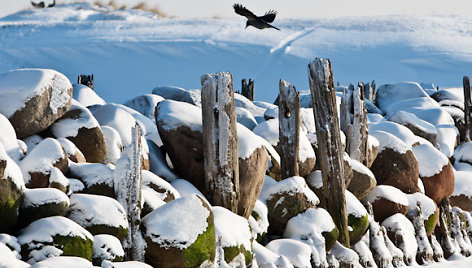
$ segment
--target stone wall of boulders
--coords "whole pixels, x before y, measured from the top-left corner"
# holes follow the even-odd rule
[[[438,244],[434,235],[439,221],[439,206],[449,200],[454,209],[450,210],[450,239],[458,254],[468,255],[472,254],[472,197],[467,189],[472,189],[472,160],[467,157],[466,148],[470,143],[457,144],[462,126],[460,104],[451,108],[447,93],[425,91],[417,84],[398,84],[382,86],[377,90],[376,114],[369,114],[369,162],[366,166],[344,154],[348,185],[346,195],[351,248],[347,249],[337,242],[338,230],[326,209],[321,172],[316,163],[317,144],[311,107],[305,104],[301,136],[304,161],[299,162],[302,175],[281,180],[278,141],[277,107],[269,103],[249,101],[241,95],[235,94],[238,118],[240,202],[238,216],[220,207],[214,207],[206,200],[202,144],[201,100],[199,90],[190,90],[174,87],[159,87],[122,105],[104,103],[89,87],[72,85],[64,75],[52,70],[32,69],[14,71],[0,76],[0,82],[11,87],[0,86],[0,242],[6,245],[14,258],[20,266],[45,261],[50,258],[80,257],[99,267],[126,260],[122,242],[128,233],[127,211],[115,198],[116,165],[131,140],[131,128],[137,124],[142,128],[141,173],[142,177],[141,230],[146,246],[144,262],[154,267],[226,267],[303,267],[307,263],[314,267],[334,267],[346,265],[379,265],[389,263],[396,266],[427,263],[426,258],[416,258],[423,253],[416,241],[413,224],[420,215],[430,246]],[[410,99],[400,99],[402,90],[413,92]],[[37,83],[17,79],[31,79],[38,76],[42,79]],[[428,109],[442,119],[429,118]],[[389,104],[394,93],[399,104]],[[16,86],[24,89],[18,94],[12,93]],[[441,254],[436,252],[435,261],[442,260]]]

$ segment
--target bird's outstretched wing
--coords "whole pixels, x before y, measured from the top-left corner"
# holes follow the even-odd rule
[[[240,4],[234,4],[233,7],[236,13],[249,19],[257,19],[258,17],[253,13],[246,8],[244,7]]]
[[[274,21],[277,13],[275,10],[269,10],[269,11],[265,13],[265,15],[260,17],[260,19],[268,23],[270,23]]]

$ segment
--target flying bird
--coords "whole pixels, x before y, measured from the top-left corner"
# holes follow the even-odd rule
[[[246,29],[248,26],[252,26],[259,29],[269,28],[273,28],[277,30],[281,30],[279,28],[275,27],[268,23],[272,23],[275,19],[277,12],[274,10],[270,10],[267,12],[262,16],[257,16],[252,12],[240,4],[234,4],[233,7],[236,13],[247,18],[248,19],[246,23]]]
[[[49,4],[46,6],[44,2],[45,1],[43,1],[36,3],[32,1],[31,2],[32,5],[36,8],[42,8],[49,7],[47,8],[54,7],[55,5],[55,0],[53,0],[53,3]]]

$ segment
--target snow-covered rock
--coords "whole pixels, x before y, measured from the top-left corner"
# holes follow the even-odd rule
[[[224,207],[214,206],[212,210],[214,216],[215,234],[219,242],[219,246],[223,248],[225,261],[232,267],[239,267],[250,264],[253,258],[252,247],[252,239],[251,232],[248,221],[244,218],[238,215],[233,213]]]
[[[180,197],[180,195],[176,189],[169,183],[158,176],[151,172],[146,170],[142,170],[142,184],[143,186],[147,186],[155,191],[159,194],[160,199],[166,202],[168,202]]]
[[[38,188],[34,189],[28,189],[24,191],[23,200],[20,209],[18,226],[24,227],[41,218],[45,218],[51,216],[63,216],[67,213],[69,206],[69,197],[63,192],[54,188]]]
[[[364,165],[358,161],[348,157],[344,157],[349,160],[344,163],[348,162],[352,170],[352,177],[347,188],[351,192],[359,199],[363,198],[377,185],[377,181],[374,175],[371,170]]]
[[[106,153],[106,143],[98,122],[89,110],[77,101],[73,100],[70,109],[58,120],[52,125],[50,129],[53,135],[57,138],[66,138],[73,142],[80,150],[84,155],[88,162],[100,163],[105,159]]]
[[[37,133],[49,127],[54,121],[62,116],[70,108],[72,97],[72,85],[66,76],[56,71],[48,69],[17,69],[6,73],[0,74],[0,113],[9,119],[13,126],[18,137],[21,138]]]
[[[240,107],[236,107],[237,122],[243,125],[249,129],[252,130],[256,127],[258,123],[257,122],[253,115],[247,109]]]
[[[106,146],[106,155],[104,161],[102,162],[106,164],[108,163],[115,164],[115,163],[121,156],[121,154],[123,150],[123,146],[120,134],[114,128],[107,126],[101,126],[101,129],[105,140]]]
[[[93,115],[101,126],[108,126],[114,128],[120,135],[123,145],[123,146],[127,146],[131,143],[132,129],[136,126],[136,121],[134,117],[130,113],[123,109],[119,106],[114,104],[107,104],[99,107],[93,110]]]
[[[132,99],[125,102],[124,105],[133,109],[139,112],[145,116],[153,121],[155,121],[155,109],[158,103],[165,99],[161,96],[154,94],[145,94],[136,97]]]
[[[61,145],[64,150],[65,153],[69,160],[76,163],[82,163],[86,162],[85,156],[82,153],[77,147],[76,145],[69,140],[65,138],[60,138],[56,140],[61,144]]]
[[[0,190],[0,214],[0,232],[8,232],[13,227],[14,227],[17,221],[19,208],[25,186],[22,173],[18,165],[9,157],[2,144],[0,142]]]
[[[147,262],[153,266],[166,267],[197,267],[202,263],[206,261],[213,262],[216,252],[215,225],[214,225],[213,214],[209,206],[202,199],[195,195],[191,195],[176,199],[158,208],[146,216],[142,220],[142,225],[147,246],[145,254]]]
[[[311,268],[311,257],[312,251],[309,245],[299,241],[292,239],[275,239],[268,243],[265,247],[273,252],[278,255],[286,257],[293,266],[299,268]]]
[[[375,220],[381,222],[385,219],[394,214],[399,213],[406,215],[408,208],[409,203],[406,194],[397,188],[387,185],[377,185],[361,202],[366,205],[368,203],[372,204]]]
[[[31,267],[38,268],[47,268],[64,267],[85,268],[90,268],[94,267],[91,262],[83,258],[78,257],[64,256],[53,256],[51,257],[46,259],[42,261],[38,262],[31,266]]]
[[[2,130],[0,133],[0,143],[3,145],[4,149],[11,158],[18,162],[25,156],[18,142],[16,133],[13,127],[8,119],[4,115],[0,113],[0,127]]]
[[[289,219],[298,214],[303,212],[307,209],[315,206],[320,202],[318,198],[308,186],[302,177],[295,176],[283,180],[265,188],[264,187],[260,197],[266,202],[268,209],[269,224],[269,234],[283,234],[287,223]]]
[[[107,103],[99,96],[98,96],[96,92],[87,86],[80,84],[74,84],[73,89],[73,98],[86,107],[96,105],[103,105]]]
[[[427,235],[430,236],[434,231],[434,229],[439,221],[439,208],[433,200],[427,196],[421,193],[416,193],[412,194],[406,194],[409,202],[408,213],[408,217],[414,217],[418,215],[417,204],[420,204],[425,227]]]
[[[472,171],[454,171],[455,183],[454,187],[454,191],[450,198],[450,202],[452,206],[456,206],[466,211],[472,211]]]
[[[100,266],[104,260],[107,260],[113,262],[123,261],[125,254],[123,248],[119,239],[111,235],[105,234],[98,234],[93,237],[94,246],[92,260],[94,265]]]
[[[369,133],[375,136],[375,132],[381,131],[389,133],[395,136],[405,143],[410,150],[414,146],[418,145],[420,142],[418,137],[408,128],[398,123],[390,121],[385,120],[377,123],[369,123]]]
[[[432,199],[438,204],[445,198],[450,196],[454,190],[454,175],[453,168],[449,160],[445,155],[428,143],[424,143],[412,149],[412,150],[418,162],[419,172],[420,179],[421,179],[424,186],[425,194]]]
[[[52,257],[61,255],[81,257],[91,262],[93,250],[93,237],[89,232],[79,225],[71,220],[60,216],[52,216],[54,217],[42,218],[32,223],[19,232],[18,241],[22,247],[22,255],[27,262],[32,264],[39,261]],[[61,263],[63,266],[65,263]]]
[[[406,193],[410,193],[419,192],[418,183],[419,172],[418,167],[418,163],[410,147],[397,137],[385,131],[377,131],[369,133],[379,141],[379,152],[370,169],[377,180],[377,185],[385,184],[394,186]]]
[[[416,254],[418,247],[418,243],[417,245],[415,230],[413,225],[406,216],[400,213],[397,213],[385,219],[381,224],[388,231],[389,237],[393,237],[393,243],[400,249],[401,249],[404,255],[404,260],[405,264],[410,265],[416,263]]]
[[[383,112],[388,113],[391,105],[402,101],[417,98],[425,98],[429,96],[422,88],[418,83],[412,82],[405,82],[401,83],[391,84],[386,84],[382,85],[377,89],[376,94],[376,101],[379,107]]]
[[[152,90],[152,94],[154,94],[163,97],[164,99],[173,100],[177,101],[184,102],[197,106],[201,107],[201,95],[199,90],[189,90],[175,86],[158,86]]]
[[[437,137],[438,133],[436,127],[430,123],[419,118],[414,114],[407,112],[403,111],[399,111],[392,114],[388,117],[388,120],[395,122],[404,126],[411,130],[415,135],[422,137],[429,141],[433,144],[437,145]]]
[[[103,195],[111,197],[115,197],[113,169],[106,165],[101,164],[97,163],[70,163],[70,174],[73,178],[77,178],[84,184],[85,188],[83,191],[86,193],[93,194]]]
[[[128,221],[126,213],[122,205],[114,199],[106,196],[87,194],[82,194],[79,193],[71,195],[70,202],[69,212],[67,217],[86,229],[94,235],[101,234],[110,234],[120,239],[120,240],[124,238],[128,232]]]

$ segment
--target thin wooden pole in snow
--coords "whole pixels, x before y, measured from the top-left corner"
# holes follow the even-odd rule
[[[278,104],[279,110],[278,114],[279,118],[279,135],[281,163],[281,169],[282,179],[294,176],[299,176],[299,169],[298,162],[299,150],[300,128],[300,97],[294,86],[283,80],[279,80],[279,102]]]
[[[252,101],[254,101],[254,81],[250,79],[248,83],[247,84],[246,79],[242,79],[241,95],[245,96],[248,99]]]
[[[140,230],[141,214],[141,141],[141,129],[137,123],[131,130],[132,136],[131,144],[126,147],[121,157],[116,164],[114,176],[114,183],[117,199],[123,206],[127,213],[128,219],[128,233],[123,242],[124,246],[126,260],[140,261],[144,261],[144,255],[145,243]]]
[[[465,116],[464,114],[465,122],[465,142],[471,141],[472,125],[472,113],[471,115],[472,109],[471,110],[472,105],[471,94],[470,83],[470,79],[468,76],[464,76],[463,80],[464,100],[464,110]]]
[[[327,201],[328,210],[332,217],[340,232],[339,240],[345,247],[350,247],[349,235],[348,231],[345,190],[346,186],[343,176],[344,166],[339,123],[337,112],[336,100],[333,76],[330,60],[317,58],[308,65],[309,81],[313,105],[313,109],[315,118],[318,147],[319,152],[323,183],[323,187]]]
[[[239,178],[238,145],[236,127],[236,114],[234,102],[234,95],[231,74],[221,72],[216,74],[206,74],[201,77],[202,91],[202,109],[203,131],[204,164],[205,176],[205,185],[206,195],[212,205],[222,206],[237,214],[239,191]]]
[[[368,138],[367,111],[365,106],[364,85],[360,82],[354,90],[353,95],[353,122],[352,126],[353,128],[350,145],[349,152],[351,158],[356,160],[362,163],[367,166],[368,152],[368,144],[367,142]]]

